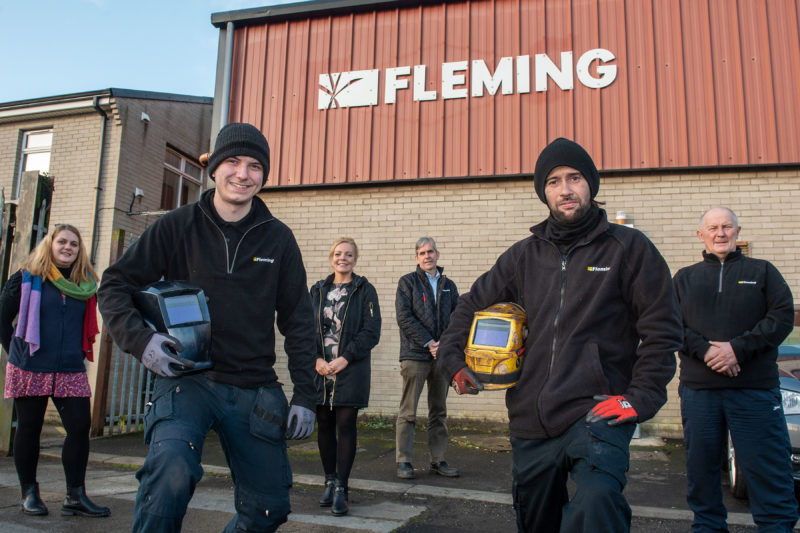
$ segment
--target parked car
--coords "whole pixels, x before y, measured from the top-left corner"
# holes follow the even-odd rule
[[[800,488],[800,344],[787,344],[779,346],[778,352],[778,360],[780,387],[784,412],[791,442],[791,457],[796,493]],[[729,433],[728,432],[727,445],[727,466],[731,493],[738,498],[745,498],[747,494],[747,488],[739,466]]]

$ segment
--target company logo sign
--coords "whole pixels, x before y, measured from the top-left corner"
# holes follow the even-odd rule
[[[427,90],[428,67],[424,65],[393,67],[382,71],[378,69],[319,74],[318,110],[325,110],[352,107],[375,106],[380,102],[380,79],[383,71],[383,104],[395,104],[400,91],[411,90],[413,101],[425,101],[483,97],[485,92],[493,96],[499,91],[502,95],[531,93],[531,81],[536,92],[548,91],[548,80],[552,80],[561,90],[572,90],[575,86],[575,78],[585,87],[599,89],[607,87],[616,79],[617,66],[611,63],[617,58],[609,50],[599,48],[586,51],[574,62],[573,51],[561,52],[558,66],[547,54],[525,55],[501,58],[493,73],[483,60],[448,62],[441,64],[441,90]]]

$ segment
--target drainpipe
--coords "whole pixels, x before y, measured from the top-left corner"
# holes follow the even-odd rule
[[[220,115],[220,129],[228,123],[230,92],[232,73],[233,48],[234,42],[234,22],[228,21],[226,27],[226,36],[225,55],[223,67],[223,74]]]
[[[96,266],[96,257],[98,242],[98,233],[97,226],[99,218],[99,204],[101,191],[102,165],[104,154],[104,144],[107,120],[108,116],[102,109],[99,104],[99,97],[94,95],[92,104],[95,109],[103,118],[99,146],[97,165],[96,193],[94,207],[90,253],[91,254],[90,261],[93,266]]]

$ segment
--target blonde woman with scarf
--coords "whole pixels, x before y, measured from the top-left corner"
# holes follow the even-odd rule
[[[109,508],[96,505],[86,495],[84,485],[89,453],[90,401],[91,392],[83,359],[93,360],[92,347],[97,328],[95,295],[97,275],[91,266],[79,231],[71,225],[57,225],[35,248],[21,269],[8,279],[0,296],[0,342],[9,355],[6,371],[4,398],[13,398],[18,423],[13,444],[15,464],[21,486],[23,514],[46,515],[48,511],[40,496],[36,475],[39,452],[39,441],[48,399],[52,398],[67,434],[62,449],[62,462],[66,479],[66,496],[61,511],[62,515],[80,515],[92,517],[104,517],[110,514]]]

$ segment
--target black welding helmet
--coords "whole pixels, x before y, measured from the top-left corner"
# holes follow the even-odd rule
[[[183,351],[176,353],[175,358],[184,363],[180,365],[172,364],[171,369],[178,375],[189,375],[211,369],[214,365],[211,359],[211,333],[210,316],[203,289],[183,281],[159,281],[144,288],[134,294],[134,302],[148,326],[157,332],[169,335],[177,339],[183,347]]]

